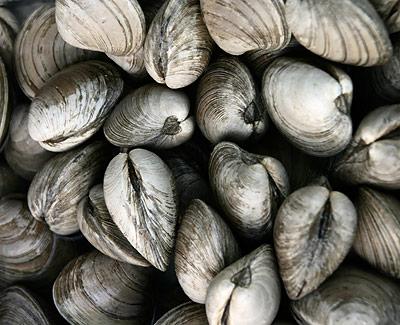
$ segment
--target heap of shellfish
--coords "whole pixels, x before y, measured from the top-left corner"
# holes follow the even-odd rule
[[[75,325],[163,325],[400,324],[400,0],[0,0],[0,324],[55,325],[68,323]]]

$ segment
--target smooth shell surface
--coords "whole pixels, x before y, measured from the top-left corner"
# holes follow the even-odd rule
[[[266,70],[263,79],[263,94],[269,115],[279,130],[297,147],[310,155],[321,156],[332,156],[343,150],[349,144],[352,134],[352,122],[350,116],[350,108],[352,100],[353,85],[349,76],[341,70],[332,66],[327,66],[326,71],[305,62],[290,58],[277,58]]]
[[[98,252],[94,252],[80,256],[69,263],[60,274],[53,285],[53,297],[55,305],[62,316],[71,324],[84,325],[88,324],[109,325],[127,324],[134,325],[146,324],[150,296],[149,279],[149,273],[148,269],[114,260]]]
[[[241,236],[254,240],[259,240],[266,237],[272,228],[273,223],[273,219],[280,204],[289,193],[289,179],[284,167],[279,161],[271,157],[252,154],[229,142],[222,142],[215,147],[211,156],[209,169],[210,183],[217,197],[219,203],[231,223]]]
[[[145,50],[145,62],[146,68],[151,77],[159,83],[162,83],[173,89],[185,87],[194,82],[202,73],[207,66],[211,57],[212,45],[212,41],[203,20],[200,8],[200,4],[198,0],[168,0],[158,12],[151,25],[146,38],[144,50]]]
[[[300,300],[292,302],[292,309],[296,319],[299,324],[319,324],[334,325],[339,324],[343,325],[364,324],[398,324],[400,321],[400,288],[398,284],[385,277],[354,268],[341,268],[317,290]]]
[[[94,0],[74,1],[76,0],[56,0],[56,19],[58,30],[64,40],[73,46],[90,50],[103,52],[114,55],[123,56],[135,53],[140,49],[144,41],[146,26],[145,17],[141,8],[137,0],[113,0],[102,2]]]
[[[204,19],[211,36],[218,46],[226,52],[235,55],[240,55],[250,50],[263,49],[270,51],[278,50],[284,47],[289,43],[291,34],[287,25],[285,15],[284,0],[239,0],[235,1],[225,0],[220,1],[210,0],[200,0],[201,6]]]
[[[171,172],[167,165],[154,153],[143,149],[134,149],[127,154],[122,152],[114,158],[107,167],[104,178],[104,196],[107,207],[113,220],[120,230],[135,249],[148,261],[158,269],[165,271],[168,265],[174,244],[175,236],[175,228],[177,217],[177,200],[174,180]]]
[[[9,133],[9,137],[4,152],[5,158],[10,166],[17,174],[26,179],[31,180],[34,176],[54,154],[41,147],[39,143],[35,141],[30,137],[28,129],[28,122],[29,106],[25,105],[21,105],[15,108],[10,122]]]
[[[200,304],[196,304],[191,302],[189,302],[178,306],[168,312],[161,317],[155,324],[156,325],[208,325],[207,318],[204,306]]]
[[[182,219],[178,234],[176,243],[175,264],[175,269],[178,280],[182,288],[186,294],[192,301],[200,303],[205,303],[208,286],[213,278],[226,266],[231,264],[240,257],[238,245],[231,231],[219,215],[211,208],[200,200],[195,199],[188,207]]]
[[[378,269],[397,278],[400,278],[400,201],[394,196],[368,188],[360,188],[357,203],[357,210],[359,219],[357,232],[354,243],[354,248],[357,253]]]
[[[42,6],[33,12],[24,23],[15,43],[15,67],[16,77],[21,88],[25,95],[32,99],[49,79],[66,66],[93,58],[99,54],[83,50],[72,46],[68,44],[63,40],[58,32],[55,19],[55,9],[50,3]]]
[[[243,141],[256,138],[262,135],[266,131],[268,122],[265,108],[262,104],[256,85],[250,72],[246,66],[236,58],[224,57],[219,59],[208,67],[207,71],[201,79],[198,88],[197,94],[196,115],[197,123],[204,136],[211,142],[215,144],[223,140],[230,141]]]
[[[0,323],[3,325],[13,325],[17,324],[32,325],[51,325],[52,323],[47,314],[36,298],[31,292],[24,288],[19,286],[12,286],[1,292],[0,299]]]
[[[352,143],[337,162],[334,171],[336,176],[346,183],[353,184],[368,184],[389,189],[400,189],[400,139],[399,135],[400,125],[400,105],[393,105],[391,106],[386,106],[376,109],[364,117],[359,126],[353,138]]]
[[[131,245],[113,221],[107,209],[104,199],[103,188],[102,184],[94,186],[89,192],[89,195],[80,202],[78,209],[77,218],[80,230],[89,242],[101,252],[110,257],[119,261],[141,266],[148,266],[150,265]]]
[[[277,314],[279,307],[281,294],[280,285],[280,281],[275,259],[273,253],[272,247],[268,245],[263,245],[241,259],[226,268],[217,275],[211,282],[207,292],[206,307],[207,317],[210,325],[234,324],[249,325],[254,324],[263,325],[267,325],[271,324]]]
[[[190,116],[190,104],[188,96],[182,92],[169,89],[164,86],[150,84],[137,89],[122,100],[113,111],[105,123],[104,130],[106,137],[112,144],[122,147],[127,147],[148,146],[160,149],[166,149],[180,145],[190,139],[194,131],[195,125],[194,118]]]
[[[76,149],[56,156],[48,161],[44,166],[35,176],[30,186],[28,193],[28,202],[30,211],[35,218],[41,221],[45,221],[53,232],[62,235],[69,235],[79,230],[77,219],[77,210],[79,202],[88,194],[90,188],[100,180],[108,160],[108,155],[107,148],[102,142],[95,142],[85,147]]]
[[[350,200],[342,193],[329,190],[322,186],[308,186],[294,192],[286,198],[278,212],[274,226],[274,242],[281,276],[290,300],[296,300],[301,298],[318,288],[338,267],[344,259],[352,246],[356,231],[357,221],[357,216],[355,208]]]
[[[29,133],[34,140],[39,142],[41,146],[47,150],[56,152],[65,151],[77,146],[88,139],[100,128],[122,92],[123,82],[116,67],[108,63],[97,61],[87,61],[76,64],[64,69],[51,78],[38,93],[31,105],[29,116]]]
[[[309,50],[327,59],[347,64],[366,66],[381,65],[388,61],[392,53],[392,46],[384,23],[368,0],[327,0],[323,1],[317,0],[287,0],[286,5],[286,15],[289,26],[298,42]]]

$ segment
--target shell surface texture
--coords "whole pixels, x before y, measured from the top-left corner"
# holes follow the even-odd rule
[[[178,324],[183,325],[208,325],[207,318],[204,306],[200,304],[196,304],[191,302],[187,302],[176,307],[171,310],[162,316],[154,325],[174,325]]]

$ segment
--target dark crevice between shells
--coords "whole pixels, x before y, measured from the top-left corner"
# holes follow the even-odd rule
[[[377,140],[375,141],[382,140],[395,140],[400,139],[400,127],[398,127],[383,136]]]
[[[389,20],[393,18],[391,17],[398,16],[400,8],[400,1],[396,1],[393,5],[389,12],[388,11],[387,18]]]
[[[180,133],[181,131],[180,122],[179,122],[177,117],[175,116],[169,116],[165,121],[163,127],[161,131],[162,134],[169,135],[176,135]]]
[[[342,94],[335,99],[334,103],[337,109],[344,114],[349,115],[350,111],[350,106],[348,103],[348,99],[346,95]]]
[[[136,172],[136,170],[131,160],[128,157],[127,164],[128,170],[128,174],[130,182],[136,193],[140,193],[141,189],[141,182],[140,178]]]
[[[318,239],[320,239],[321,240],[325,238],[330,220],[331,216],[331,205],[329,200],[325,205],[323,210],[320,216],[320,219],[318,231]]]
[[[253,101],[244,109],[243,116],[244,120],[246,124],[252,124],[253,126],[253,130],[257,130],[257,125],[262,119],[262,113],[258,104],[254,101]]]

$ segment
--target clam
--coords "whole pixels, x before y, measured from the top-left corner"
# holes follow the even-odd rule
[[[249,153],[233,143],[225,142],[220,142],[214,149],[211,156],[209,169],[210,179],[210,183],[215,193],[220,205],[230,222],[240,235],[248,239],[260,240],[266,237],[272,228],[273,223],[273,219],[280,204],[289,193],[289,179],[284,167],[278,160],[270,157]]]
[[[281,276],[289,298],[295,300],[302,298],[316,289],[335,271],[345,258],[352,246],[356,231],[357,223],[357,216],[355,208],[350,200],[342,193],[330,190],[322,186],[308,186],[300,189],[288,196],[279,209],[274,226],[274,243]]]
[[[28,123],[29,105],[18,105],[20,106],[15,108],[10,123],[8,140],[5,147],[4,154],[6,160],[15,173],[26,179],[31,180],[34,176],[36,172],[40,170],[43,166],[54,154],[42,148],[39,144],[30,137],[28,130]]]
[[[9,81],[6,67],[0,55],[0,148],[2,148],[6,139],[8,130],[10,117],[11,113],[11,86]]]
[[[174,180],[171,172],[167,165],[155,154],[143,149],[135,149],[127,153],[121,153],[112,159],[107,168],[104,178],[104,199],[112,219],[129,242],[145,259],[158,269],[165,271],[172,253],[175,237],[175,228],[177,217],[177,200]]]
[[[194,199],[188,207],[182,219],[178,232],[175,251],[175,269],[178,280],[182,288],[188,297],[193,301],[199,303],[205,303],[206,299],[207,290],[212,279],[226,266],[231,264],[240,257],[240,253],[238,245],[231,231],[219,215],[210,207],[200,200]]]
[[[88,139],[100,128],[107,117],[110,110],[114,105],[122,92],[123,82],[118,71],[113,65],[98,61],[88,61],[75,64],[60,71],[41,88],[30,107],[28,128],[30,136],[47,150],[56,152],[65,151],[77,146]]]
[[[261,136],[266,131],[267,125],[267,115],[254,81],[248,68],[236,58],[232,57],[222,57],[208,67],[207,71],[201,79],[198,87],[197,100],[197,109],[196,113],[197,123],[204,136],[211,142],[215,144],[223,140],[232,141],[243,141]]]
[[[377,96],[389,102],[395,103],[400,101],[400,81],[398,77],[400,70],[400,36],[396,34],[392,37],[393,45],[393,55],[387,63],[381,66],[374,67],[370,71],[370,83],[371,83],[375,93]]]
[[[53,286],[53,297],[55,305],[62,316],[71,324],[108,324],[112,325],[123,324],[138,325],[147,324],[151,294],[149,286],[149,269],[117,261],[97,252],[91,252],[75,259],[68,264],[59,275]]]
[[[41,221],[45,221],[53,232],[62,235],[67,235],[75,233],[79,230],[77,219],[77,211],[79,202],[88,194],[90,188],[98,182],[101,177],[106,165],[108,161],[108,155],[107,148],[102,142],[95,142],[84,147],[76,149],[56,156],[49,160],[39,172],[34,177],[29,188],[28,195],[28,202],[29,208],[34,218]]]
[[[52,283],[64,265],[76,255],[76,249],[73,243],[53,234],[44,223],[40,222],[33,218],[25,202],[22,198],[11,196],[0,198],[0,286],[13,284],[17,282],[30,282],[35,286],[40,287],[44,285]]]
[[[25,192],[26,185],[23,179],[18,176],[3,159],[0,158],[0,198],[8,194],[21,193]]]
[[[370,0],[371,4],[375,7],[377,11],[385,22],[389,32],[391,33],[395,33],[400,31],[400,9],[398,0]]]
[[[396,278],[400,278],[400,201],[394,196],[377,191],[370,188],[365,187],[360,189],[357,202],[358,222],[358,227],[353,247],[357,253],[378,269]]]
[[[286,5],[286,15],[288,24],[298,42],[312,52],[325,58],[333,61],[360,66],[368,66],[381,65],[388,61],[392,53],[392,46],[384,23],[368,0],[327,0],[323,1],[315,0],[287,0]]]
[[[204,305],[197,304],[190,302],[182,304],[171,310],[158,320],[154,325],[208,325],[207,318],[205,311]]]
[[[24,23],[16,39],[14,56],[16,77],[22,90],[28,97],[32,99],[49,79],[65,67],[72,64],[90,59],[95,57],[98,53],[83,50],[72,46],[66,43],[61,37],[57,30],[55,15],[55,8],[50,4],[44,4],[33,12]]]
[[[37,298],[37,297],[28,290],[20,286],[12,286],[2,291],[0,297],[0,323],[3,325],[13,325],[17,324],[32,325],[53,325],[51,317],[49,317],[47,309],[42,307],[42,303]]]
[[[98,184],[90,189],[88,197],[83,198],[78,207],[77,218],[80,230],[89,242],[102,253],[110,257],[119,261],[141,266],[148,266],[150,265],[131,245],[113,221],[107,209],[104,199],[103,187],[102,184]]]
[[[350,116],[353,86],[350,77],[343,71],[331,65],[327,65],[322,68],[312,65],[306,62],[290,58],[277,58],[265,71],[263,79],[263,94],[269,115],[278,129],[297,147],[310,155],[321,156],[332,156],[345,149],[351,140],[352,130],[352,122]]]
[[[264,49],[270,51],[278,50],[285,47],[289,43],[291,34],[288,27],[285,16],[284,0],[255,0],[251,1],[241,0],[236,1],[224,0],[220,1],[210,0],[200,0],[201,8],[206,25],[211,36],[218,46],[226,52],[235,55],[240,55],[251,50]]]
[[[190,104],[189,99],[185,93],[170,89],[165,86],[154,84],[150,84],[137,89],[123,99],[115,108],[106,122],[104,128],[105,137],[113,144],[122,147],[147,146],[160,149],[165,149],[177,146],[189,140],[194,131],[195,125],[194,118],[189,115],[190,111]]]
[[[239,324],[244,325],[249,324],[268,325],[272,323],[277,314],[279,308],[281,293],[279,276],[271,245],[263,245],[226,268],[215,277],[210,284],[208,289],[206,301],[206,307],[207,317],[210,325],[229,324]]]
[[[350,146],[336,163],[334,170],[335,175],[345,182],[351,184],[367,184],[390,189],[400,189],[400,139],[399,135],[400,127],[400,105],[393,105],[378,108],[366,115],[360,124]]]
[[[168,0],[160,9],[154,19],[149,29],[144,46],[146,70],[155,81],[164,84],[173,89],[185,87],[191,84],[201,75],[208,64],[211,56],[212,46],[212,41],[203,20],[198,0]]]
[[[137,0],[112,0],[105,2],[99,2],[95,0],[88,0],[83,3],[72,0],[56,0],[56,21],[59,33],[64,40],[71,45],[80,48],[103,52],[114,55],[125,56],[137,52],[141,47],[144,41],[146,28],[145,17],[141,8]]]
[[[13,57],[14,45],[15,37],[19,30],[19,26],[16,18],[12,12],[5,8],[0,8],[0,54],[7,66],[11,69],[12,65]]]
[[[144,56],[144,48],[142,47],[135,53],[130,55],[124,56],[116,56],[109,54],[106,55],[127,73],[128,73],[130,77],[137,81],[141,81],[147,78],[148,74],[145,67]]]
[[[382,276],[352,267],[347,267],[338,270],[333,276],[316,291],[297,301],[293,301],[291,306],[297,321],[300,324],[341,324],[345,325],[358,324],[398,324],[400,321],[400,286],[395,282]]]

